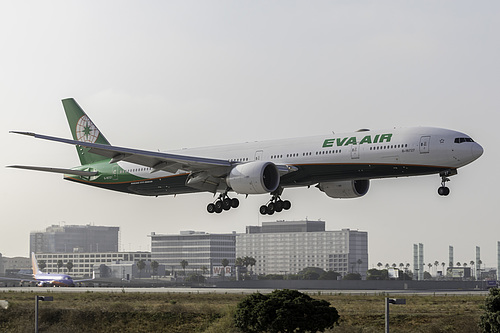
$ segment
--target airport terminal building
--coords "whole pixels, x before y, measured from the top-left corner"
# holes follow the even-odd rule
[[[253,269],[254,273],[259,275],[276,274],[295,274],[307,267],[318,267],[327,271],[331,270],[339,273],[343,276],[348,273],[360,273],[365,280],[368,267],[368,237],[367,232],[347,229],[336,231],[325,231],[325,221],[305,221],[287,221],[263,222],[261,226],[248,226],[245,234],[239,234],[236,240],[236,257],[243,257],[248,256],[256,259],[256,264]]]

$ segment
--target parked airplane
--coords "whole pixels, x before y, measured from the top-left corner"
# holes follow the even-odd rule
[[[37,286],[42,287],[54,286],[63,287],[74,287],[76,283],[94,280],[95,278],[95,272],[93,272],[93,277],[90,279],[73,280],[70,275],[61,274],[42,273],[38,266],[37,260],[33,251],[31,254],[32,258],[33,280],[27,279],[5,278],[0,278],[0,279],[5,280],[10,280],[35,283]]]
[[[208,213],[219,213],[239,206],[239,199],[229,197],[228,192],[243,194],[270,194],[271,198],[266,205],[260,207],[260,213],[270,215],[290,208],[291,202],[280,199],[284,188],[314,185],[328,196],[334,198],[354,198],[364,196],[369,190],[370,179],[437,174],[441,177],[441,185],[438,190],[439,195],[446,196],[450,192],[446,184],[451,176],[457,174],[457,169],[474,161],[482,155],[484,149],[466,134],[448,129],[426,127],[396,128],[374,131],[363,129],[353,133],[331,134],[311,137],[236,144],[162,152],[140,150],[111,145],[73,98],[62,100],[72,134],[73,140],[26,132],[12,132],[41,139],[65,143],[76,146],[81,165],[72,169],[14,165],[9,167],[25,169],[62,173],[67,180],[112,190],[148,196],[171,195],[198,192],[220,193],[218,198],[207,206]]]

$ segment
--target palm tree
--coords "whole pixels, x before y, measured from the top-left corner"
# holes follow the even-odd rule
[[[138,261],[137,262],[136,264],[139,271],[139,278],[141,278],[141,274],[142,270],[146,267],[146,263],[142,259]]]
[[[152,261],[154,262],[151,262],[151,269],[153,270],[153,274],[156,275],[158,275],[158,270],[157,272],[159,265],[160,264],[156,261]]]
[[[474,266],[475,268],[475,263],[472,259],[470,262],[470,264],[472,268],[472,276],[475,277]]]
[[[72,261],[70,261],[66,263],[66,268],[68,271],[70,275],[72,269],[74,265],[73,265]]]
[[[229,260],[227,259],[223,259],[222,258],[221,263],[224,268],[222,273],[222,277],[224,281],[225,273],[225,269],[229,264]]]
[[[377,265],[380,271],[380,268],[384,265],[380,262],[378,262]]]
[[[429,271],[429,275],[431,271],[431,269],[433,265],[432,263],[428,263]]]
[[[442,262],[441,264],[443,272],[444,275],[444,269],[446,265],[445,262]]]
[[[459,262],[457,262],[456,265],[457,267],[461,267],[461,263]]]
[[[402,271],[405,265],[403,265],[405,264],[401,262],[399,265],[401,271]]]
[[[360,265],[364,262],[360,259],[357,260],[358,269],[358,273],[360,273]]]
[[[180,263],[181,266],[184,272],[184,276],[186,276],[185,268],[188,266],[188,261],[184,260],[183,259]]]
[[[391,266],[387,263],[385,265],[386,270],[387,269]]]
[[[437,268],[439,264],[439,261],[436,260],[434,263],[436,276],[437,276]]]
[[[57,263],[57,273],[59,273],[60,267],[61,269],[64,265],[62,260],[58,260]]]
[[[253,266],[257,265],[256,264],[256,259],[252,257],[249,257],[248,262],[249,260],[249,266],[250,264],[252,275],[253,273]]]
[[[241,257],[237,257],[235,261],[235,266],[244,266],[243,259]]]

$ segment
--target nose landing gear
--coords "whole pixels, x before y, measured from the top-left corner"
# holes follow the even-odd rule
[[[457,171],[455,170],[448,170],[440,173],[441,179],[441,187],[438,188],[438,194],[441,196],[448,196],[450,192],[450,189],[446,186],[446,182],[448,182],[451,180],[447,177],[449,176],[457,174]]]
[[[443,177],[441,185],[442,186],[438,188],[438,194],[441,196],[448,196],[450,192],[450,190],[447,186],[446,188],[446,182],[450,181],[450,179],[445,177]]]

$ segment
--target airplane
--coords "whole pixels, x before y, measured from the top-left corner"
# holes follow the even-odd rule
[[[77,283],[94,280],[95,278],[95,272],[93,272],[93,276],[91,279],[87,279],[73,280],[70,275],[64,274],[58,274],[44,273],[39,269],[36,257],[32,251],[31,256],[32,258],[33,280],[27,279],[5,278],[0,278],[2,280],[10,280],[35,283],[39,287],[51,287],[49,286],[58,287],[74,287],[76,282]]]
[[[271,194],[270,200],[259,208],[261,214],[268,215],[290,209],[292,202],[280,199],[285,188],[315,186],[331,198],[355,198],[364,196],[368,192],[371,179],[416,176],[438,174],[441,178],[441,185],[438,189],[438,195],[446,196],[451,192],[446,185],[450,176],[458,174],[457,169],[471,163],[483,154],[483,148],[469,136],[460,132],[443,128],[425,127],[393,128],[382,130],[361,129],[355,132],[276,140],[157,152],[111,145],[101,132],[73,98],[61,100],[74,139],[67,139],[28,132],[10,131],[14,133],[76,146],[81,165],[70,169],[48,167],[13,165],[8,167],[49,172],[63,173],[66,180],[111,190],[147,196],[173,195],[200,192],[213,193],[215,200],[206,206],[209,213],[220,213],[239,206],[239,199],[229,197],[230,192],[246,195],[261,194]]]

